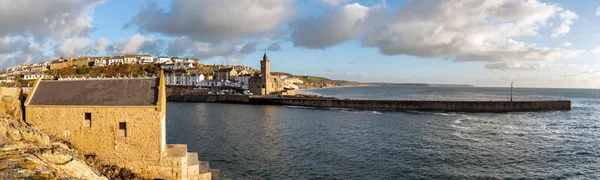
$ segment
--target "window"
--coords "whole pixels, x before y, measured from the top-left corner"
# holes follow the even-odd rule
[[[89,128],[93,127],[92,126],[92,117],[91,113],[87,112],[88,113],[84,113],[84,125],[82,126]]]
[[[119,122],[119,136],[122,137],[127,137],[127,131],[126,122]]]

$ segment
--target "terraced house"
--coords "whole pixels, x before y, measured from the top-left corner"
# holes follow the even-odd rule
[[[187,179],[211,179],[211,174],[208,162],[199,161],[197,153],[187,152],[187,144],[166,144],[166,100],[164,76],[162,72],[160,78],[105,79],[89,80],[53,81],[37,80],[25,104],[27,122],[36,126],[45,132],[54,136],[70,142],[89,157],[94,157],[102,162],[128,168],[146,178]]]

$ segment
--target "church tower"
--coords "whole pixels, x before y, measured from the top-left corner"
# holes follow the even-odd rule
[[[260,83],[262,87],[261,88],[261,95],[265,95],[269,94],[272,90],[270,78],[271,78],[270,69],[270,61],[267,56],[266,51],[261,62],[261,83]]]

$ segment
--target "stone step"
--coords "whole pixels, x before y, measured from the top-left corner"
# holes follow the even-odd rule
[[[188,152],[187,155],[187,165],[189,166],[198,165],[200,163],[198,159],[198,154],[195,152]]]
[[[209,173],[211,172],[210,169],[209,162],[207,161],[200,161],[200,165],[199,169],[200,167],[199,173],[201,174],[205,173]]]
[[[165,149],[165,153],[164,155],[168,157],[181,157],[185,158],[187,155],[187,144],[167,144]]]

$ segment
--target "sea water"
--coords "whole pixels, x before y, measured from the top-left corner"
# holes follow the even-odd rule
[[[569,179],[600,179],[600,90],[568,89],[532,89],[516,88],[513,92],[513,100],[565,99],[573,101],[573,110],[567,111],[497,113],[470,113],[367,111],[348,109],[324,109],[290,106],[270,106],[210,103],[179,103],[169,102],[167,106],[167,143],[188,143],[188,151],[198,152],[199,159],[210,162],[211,168],[218,168],[225,179],[493,179],[516,178]],[[342,98],[365,99],[461,100],[510,100],[510,88],[390,87],[346,87],[306,90],[302,92]]]

